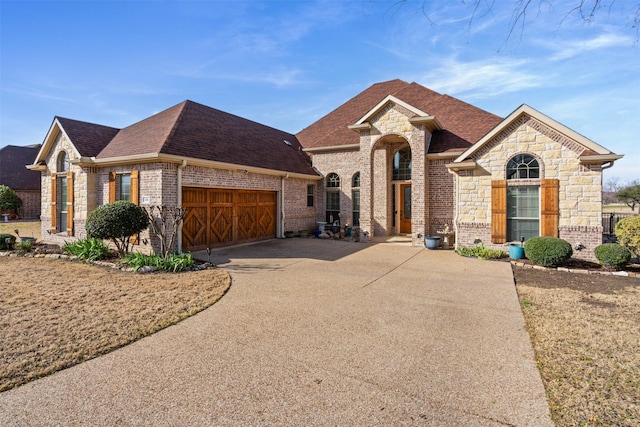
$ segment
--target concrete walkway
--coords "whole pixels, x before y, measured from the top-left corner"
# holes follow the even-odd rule
[[[462,258],[449,251],[432,251],[394,243],[368,244],[295,238],[214,251],[212,261],[230,270],[234,283],[225,297],[211,308],[179,324],[119,350],[0,395],[0,425],[129,425],[154,426],[297,425],[380,426],[401,425],[468,426],[551,426],[547,402],[517,299],[509,264]]]

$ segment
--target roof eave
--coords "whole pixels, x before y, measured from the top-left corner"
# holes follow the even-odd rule
[[[455,162],[446,164],[445,165],[448,169],[453,171],[456,172],[475,169],[477,167],[477,163],[475,161],[471,161],[457,162],[453,161]]]
[[[621,155],[610,153],[612,154],[596,155],[590,155],[580,156],[579,159],[581,164],[602,164],[615,161],[621,159],[625,155]]]
[[[312,147],[303,149],[304,152],[315,153],[333,151],[343,151],[360,150],[360,144],[345,144],[343,145],[330,146],[320,147]]]
[[[420,117],[414,117],[409,119],[409,122],[415,125],[421,124],[426,126],[431,132],[438,130],[442,130],[443,128],[441,124],[435,116],[422,116]]]

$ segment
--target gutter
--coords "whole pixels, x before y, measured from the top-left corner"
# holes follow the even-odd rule
[[[285,238],[285,214],[284,210],[285,194],[285,180],[289,178],[289,174],[288,173],[280,177],[281,179],[280,203],[281,220],[280,221],[280,231],[278,234],[278,238]]]

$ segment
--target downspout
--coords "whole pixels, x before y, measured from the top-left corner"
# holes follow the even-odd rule
[[[182,173],[183,169],[187,166],[187,160],[183,159],[181,164],[178,165],[177,170],[177,207],[182,207]],[[182,227],[179,227],[177,237],[177,245],[178,253],[182,253]]]
[[[459,212],[458,212],[460,200],[459,201],[460,193],[459,189],[460,187],[459,182],[459,178],[458,174],[449,170],[449,173],[453,173],[456,184],[456,192],[454,208],[453,227],[455,235],[455,239],[454,250],[458,250],[458,220]]]
[[[280,225],[280,229],[279,238],[284,238],[285,226],[285,215],[284,211],[285,191],[285,183],[284,185],[285,180],[289,178],[289,174],[287,173],[281,177],[281,181],[280,204],[281,218]]]

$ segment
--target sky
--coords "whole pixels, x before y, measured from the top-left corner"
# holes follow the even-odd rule
[[[615,178],[624,184],[640,178],[640,63],[639,0],[603,0],[592,16],[591,8],[595,0],[584,0],[584,9],[574,9],[582,0],[533,0],[523,15],[517,7],[518,0],[296,1],[58,1],[0,0],[0,146],[42,144],[55,115],[120,128],[125,127],[187,99],[295,134],[375,83],[395,79],[415,82],[504,117],[525,103],[623,157],[604,173],[604,182]]]

